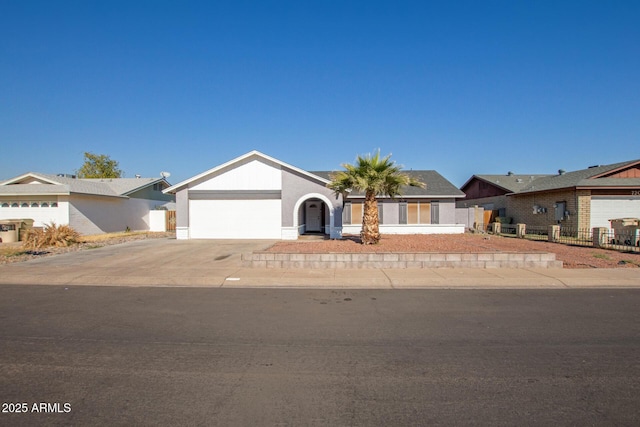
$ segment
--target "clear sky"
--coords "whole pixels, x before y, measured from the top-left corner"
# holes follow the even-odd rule
[[[72,173],[81,167],[84,151],[105,154],[118,161],[126,176],[158,176],[162,170],[171,172],[170,183],[177,183],[254,149],[306,170],[338,170],[342,164],[379,148],[407,169],[435,169],[459,187],[474,173],[551,173],[640,158],[640,1],[486,0],[462,1],[240,1],[0,0],[0,180],[31,171],[47,173]]]

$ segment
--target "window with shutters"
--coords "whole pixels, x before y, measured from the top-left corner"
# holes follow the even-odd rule
[[[350,224],[359,224],[362,222],[363,214],[363,202],[353,202],[345,202],[343,210],[343,224],[347,225]]]
[[[434,221],[434,211],[432,210],[432,206],[430,202],[399,202],[399,224],[425,224],[438,223]],[[438,212],[436,210],[435,214],[437,219]]]

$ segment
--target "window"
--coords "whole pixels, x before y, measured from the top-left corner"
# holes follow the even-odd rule
[[[10,206],[9,203],[4,202],[3,204],[2,202],[2,207],[5,208]]]
[[[43,202],[41,205],[41,207],[49,207],[49,204],[47,202]]]
[[[399,224],[429,224],[434,223],[432,216],[431,203],[427,202],[399,202]]]
[[[362,221],[364,204],[361,202],[345,202],[343,210],[343,224],[360,224]]]
[[[37,208],[39,207],[39,203],[35,202],[32,202],[31,205],[32,208]]]
[[[12,207],[16,208],[19,207],[18,203],[15,202],[11,204],[11,208]]]
[[[58,203],[56,202],[52,202],[51,205],[51,207],[56,207],[56,208],[58,207]]]
[[[21,207],[25,208],[29,207],[29,204],[27,202],[23,202],[21,205]]]
[[[352,203],[351,217],[352,223],[353,225],[354,221],[357,224],[362,223],[363,211],[363,203],[357,202],[359,203]]]

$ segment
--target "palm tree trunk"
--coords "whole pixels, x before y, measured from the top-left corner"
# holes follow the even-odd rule
[[[374,191],[366,191],[364,207],[362,228],[361,235],[362,244],[374,244],[378,243],[380,239],[379,226],[379,217],[376,197]]]

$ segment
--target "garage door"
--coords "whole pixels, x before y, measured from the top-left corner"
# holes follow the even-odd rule
[[[252,239],[281,239],[281,200],[189,200],[189,218],[190,238],[205,238]]]
[[[610,219],[630,217],[631,218],[640,218],[640,197],[634,196],[628,196],[624,197],[618,196],[613,197],[599,196],[592,196],[591,205],[591,212],[590,227],[610,227]]]

